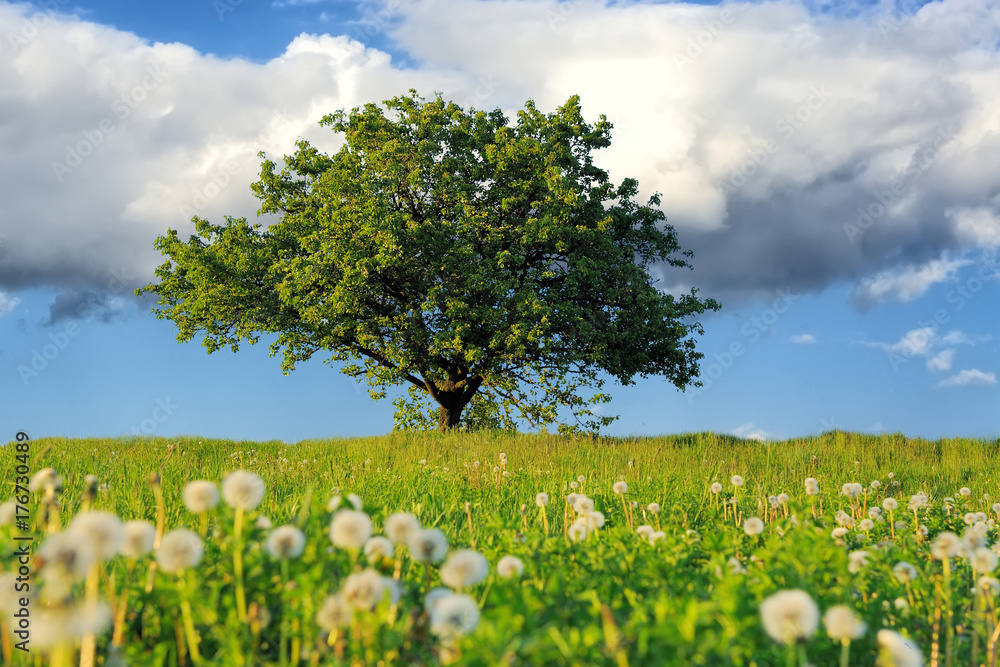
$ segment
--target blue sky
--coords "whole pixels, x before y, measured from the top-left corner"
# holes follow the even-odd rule
[[[665,289],[676,292],[695,286],[724,303],[720,313],[702,317],[702,388],[682,393],[662,379],[646,378],[627,388],[611,384],[612,434],[653,434],[708,430],[750,437],[781,438],[841,429],[925,436],[997,437],[1000,243],[1000,178],[994,163],[1000,145],[999,10],[982,0],[895,5],[770,3],[699,4],[443,0],[263,3],[206,0],[159,4],[68,2],[0,4],[0,181],[5,184],[0,228],[0,424],[38,436],[189,435],[282,440],[385,433],[393,427],[391,397],[376,404],[364,388],[316,358],[285,377],[264,344],[207,355],[197,342],[177,344],[172,322],[156,320],[132,293],[161,261],[151,245],[169,226],[186,232],[191,211],[219,222],[224,215],[255,216],[256,202],[248,191],[259,166],[258,149],[276,158],[293,151],[297,137],[334,151],[337,141],[315,122],[327,112],[386,99],[413,87],[428,96],[439,90],[462,105],[515,111],[530,97],[547,111],[579,92],[588,118],[605,113],[616,125],[614,144],[598,160],[615,181],[636,176],[644,193],[662,192],[662,208],[694,256],[694,272],[657,272]]]

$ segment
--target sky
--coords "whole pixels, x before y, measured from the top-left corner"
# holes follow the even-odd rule
[[[501,109],[511,118],[529,99],[548,112],[578,93],[587,119],[605,115],[614,125],[612,145],[594,156],[615,182],[636,177],[642,199],[659,191],[662,209],[693,257],[693,271],[651,267],[661,289],[676,293],[694,288],[722,302],[722,310],[700,317],[701,387],[680,391],[661,377],[640,378],[625,388],[609,379],[611,435],[651,435],[711,430],[756,439],[782,439],[838,429],[929,437],[999,437],[1000,255],[1000,57],[1000,3],[995,0],[878,3],[803,1],[709,3],[555,0],[181,0],[171,3],[55,0],[21,4],[0,1],[0,375],[0,443],[22,430],[41,436],[185,435],[283,441],[386,433],[393,427],[392,393],[381,402],[319,356],[285,376],[262,344],[208,355],[198,340],[178,344],[174,324],[151,315],[152,303],[133,294],[164,260],[152,243],[170,227],[187,236],[193,214],[221,223],[225,216],[255,218],[258,205],[249,188],[259,173],[259,151],[278,161],[301,137],[328,153],[340,147],[335,133],[318,125],[321,116],[416,90],[427,98],[438,92],[466,108]]]

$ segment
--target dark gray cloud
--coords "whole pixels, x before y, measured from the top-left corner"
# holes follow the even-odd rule
[[[291,151],[300,136],[330,151],[332,134],[315,123],[327,112],[393,96],[413,87],[483,108],[503,107],[511,117],[529,96],[545,111],[580,93],[588,118],[604,113],[616,124],[613,145],[597,157],[615,181],[636,176],[645,195],[662,192],[662,207],[685,247],[695,251],[695,271],[663,273],[661,286],[676,290],[692,284],[730,304],[783,289],[801,293],[852,283],[859,307],[918,296],[971,252],[1000,245],[1000,173],[994,168],[1000,149],[1000,55],[988,46],[1000,38],[1000,10],[982,3],[951,0],[928,4],[913,16],[878,14],[880,7],[860,7],[848,15],[820,16],[795,3],[721,6],[647,3],[468,2],[464,0],[414,0],[400,6],[384,34],[420,66],[403,70],[383,54],[341,37],[301,35],[282,56],[264,64],[218,60],[178,44],[151,44],[108,27],[53,16],[36,35],[0,61],[0,178],[6,187],[0,215],[0,293],[47,285],[64,290],[50,308],[49,323],[76,316],[81,304],[94,303],[93,317],[113,318],[129,312],[133,288],[149,282],[162,259],[151,245],[169,226],[188,234],[190,215],[254,217],[258,203],[247,189],[259,172],[259,149],[276,158]],[[0,4],[0,35],[20,29],[27,6]]]

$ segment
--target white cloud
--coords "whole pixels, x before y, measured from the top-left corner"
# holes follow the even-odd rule
[[[932,371],[937,372],[947,371],[951,369],[955,351],[954,349],[946,349],[927,360],[927,368]]]
[[[1000,214],[992,207],[979,207],[945,211],[948,216],[952,221],[957,234],[960,240],[969,245],[985,248],[994,248],[1000,245]]]
[[[16,297],[12,298],[8,297],[4,292],[0,292],[0,317],[8,314],[20,303],[20,299]]]
[[[1000,34],[1000,8],[980,0],[940,0],[894,22],[890,30],[874,29],[888,4],[851,5],[854,16],[790,0],[724,7],[670,2],[410,0],[400,4],[382,33],[415,67],[406,67],[343,36],[301,35],[271,61],[223,60],[179,44],[151,43],[113,28],[55,15],[14,53],[5,39],[0,78],[6,106],[0,124],[0,180],[6,184],[0,227],[10,233],[9,252],[0,268],[0,289],[45,284],[103,288],[111,270],[126,269],[142,283],[161,261],[151,242],[169,226],[188,234],[184,206],[217,222],[224,214],[254,217],[258,204],[247,189],[259,172],[258,149],[279,160],[301,136],[326,152],[336,148],[333,132],[315,125],[321,115],[417,89],[428,97],[438,90],[465,106],[502,107],[510,117],[530,97],[546,112],[578,92],[588,120],[605,113],[615,125],[612,147],[594,155],[616,183],[626,176],[638,178],[642,198],[657,191],[683,246],[695,250],[695,281],[707,296],[817,290],[834,283],[872,275],[860,291],[876,302],[913,299],[948,276],[965,260],[946,259],[944,253],[993,239],[994,227],[980,210],[994,210],[1000,175],[993,167],[1000,148],[1000,56],[993,47]],[[31,5],[0,3],[0,36],[20,32]],[[875,205],[883,207],[860,242],[849,240],[843,228]],[[59,181],[52,168],[81,146],[88,154]]]
[[[947,345],[958,345],[962,344],[973,345],[992,341],[993,337],[989,335],[970,336],[964,332],[959,330],[951,330],[941,338],[941,343]]]
[[[996,384],[996,378],[993,372],[986,373],[976,369],[960,370],[960,372],[941,381],[937,386],[941,388],[960,386],[986,386]]]
[[[933,285],[953,278],[959,269],[973,263],[970,259],[936,259],[922,265],[905,267],[881,272],[870,278],[862,281],[855,291],[855,296],[860,302],[870,305],[892,300],[906,302],[911,301],[921,296]]]
[[[908,332],[896,343],[886,347],[889,351],[896,352],[908,357],[917,356],[924,356],[928,354],[936,340],[937,335],[935,327],[922,327]]]
[[[763,441],[771,438],[771,435],[767,433],[762,429],[754,428],[753,423],[746,423],[733,429],[732,434],[742,438]]]
[[[790,342],[797,344],[813,344],[817,342],[817,341],[814,335],[806,333],[806,334],[795,335],[790,338]]]

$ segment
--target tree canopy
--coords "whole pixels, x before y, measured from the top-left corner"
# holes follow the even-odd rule
[[[328,155],[301,139],[281,170],[262,153],[261,178],[250,187],[261,203],[258,214],[279,217],[268,227],[227,216],[223,225],[194,217],[196,233],[184,243],[172,228],[154,244],[169,259],[155,271],[160,282],[136,290],[157,295],[156,317],[173,320],[182,343],[201,333],[208,353],[277,333],[270,355],[283,354],[283,372],[318,353],[343,365],[342,372],[367,382],[372,399],[384,398],[388,387],[409,386],[408,397],[397,400],[396,427],[457,427],[467,406],[466,423],[514,428],[519,418],[538,428],[559,421],[558,410],[567,407],[576,423],[560,424],[559,431],[596,430],[616,420],[592,408],[611,399],[601,392],[603,371],[625,386],[636,376],[662,375],[678,388],[700,386],[694,336],[704,331],[693,317],[720,306],[714,299],[698,299],[696,288],[678,297],[659,291],[648,269],[655,263],[689,269],[690,252],[683,252],[654,194],[644,206],[635,201],[639,184],[628,177],[617,186],[593,163],[592,152],[610,145],[612,126],[603,115],[592,125],[584,120],[577,95],[551,114],[542,114],[529,99],[513,124],[501,111],[464,110],[440,97],[427,101],[411,90],[409,95],[325,116],[320,123],[343,136],[342,148]]]

